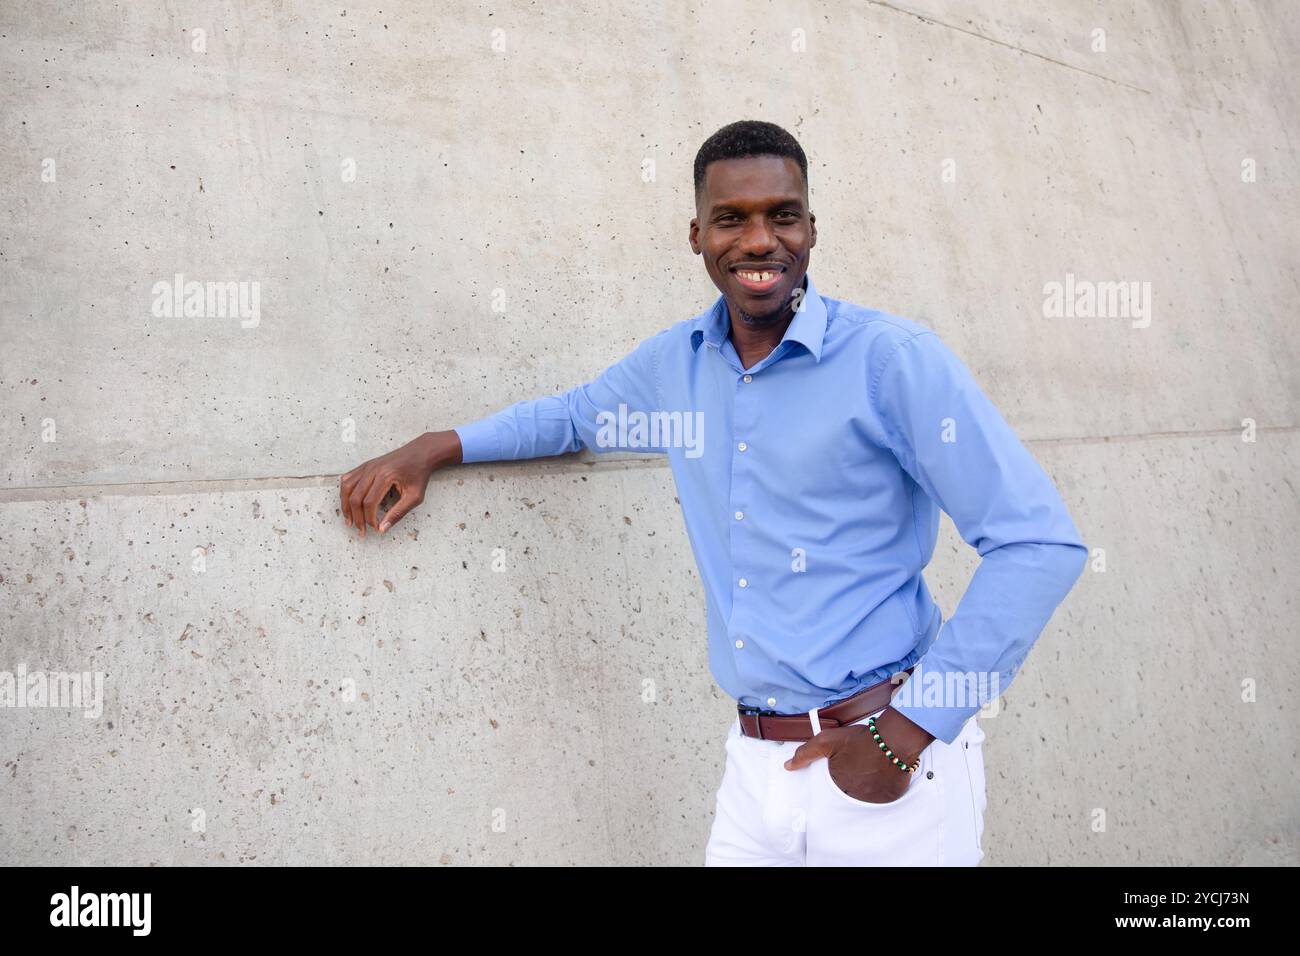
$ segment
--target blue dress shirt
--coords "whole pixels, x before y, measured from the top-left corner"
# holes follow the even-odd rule
[[[593,381],[556,396],[524,401],[457,430],[465,463],[553,456],[585,448],[667,454],[705,591],[710,667],[718,684],[742,705],[789,715],[831,704],[920,661],[911,681],[919,692],[894,709],[949,744],[985,699],[1005,691],[1053,612],[1082,572],[1088,553],[1056,488],[961,363],[935,333],[906,319],[818,295],[809,276],[804,298],[778,347],[754,366],[744,369],[731,341],[725,300],[646,339]],[[922,576],[936,545],[941,507],[982,560],[952,619],[944,622]]]

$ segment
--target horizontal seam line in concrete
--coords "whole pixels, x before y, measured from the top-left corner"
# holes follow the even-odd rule
[[[20,486],[0,489],[0,504],[24,501],[59,500],[83,497],[200,494],[326,486],[335,484],[340,476],[336,474],[277,476],[219,479],[191,479],[74,485]],[[659,455],[630,458],[580,458],[570,461],[559,459],[529,459],[473,463],[443,470],[432,477],[434,482],[443,481],[467,469],[529,464],[535,473],[548,474],[667,468],[666,459]],[[1104,436],[1084,436],[1024,440],[1024,445],[1045,447],[1109,444],[1193,438],[1240,437],[1241,428],[1153,432]],[[1256,435],[1300,432],[1300,425],[1256,426]]]
[[[1114,436],[1081,436],[1025,440],[1025,445],[1041,445],[1046,446],[1108,444],[1153,440],[1186,438],[1241,437],[1242,428],[1223,428],[1225,429],[1185,430],[1112,435]],[[1283,426],[1258,426],[1254,429],[1255,433],[1290,433],[1300,431],[1300,426],[1293,425]]]
[[[159,480],[115,483],[92,483],[80,485],[20,486],[0,488],[0,504],[9,502],[51,500],[101,496],[143,496],[216,493],[308,487],[337,486],[341,474],[319,474],[315,475],[246,477],[235,478]],[[432,482],[444,481],[466,470],[513,464],[530,464],[535,473],[546,474],[584,473],[664,467],[666,463],[656,456],[649,460],[622,457],[603,461],[579,458],[572,461],[549,459],[528,459],[517,461],[476,462],[442,470],[433,476]]]
[[[911,10],[896,6],[883,0],[868,0],[871,4],[905,15],[995,44],[1098,79],[1150,95],[1151,91],[1135,85],[1058,60],[1041,53],[1019,47],[1011,43],[988,36],[977,31],[957,26]]]

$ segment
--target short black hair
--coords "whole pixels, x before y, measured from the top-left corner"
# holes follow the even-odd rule
[[[694,184],[697,198],[703,186],[707,165],[716,161],[769,155],[794,159],[799,165],[807,189],[808,180],[806,155],[796,139],[782,127],[765,121],[743,120],[724,126],[708,138],[699,149],[694,161]]]

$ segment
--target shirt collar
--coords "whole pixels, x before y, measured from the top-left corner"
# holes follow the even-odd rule
[[[825,303],[816,291],[811,276],[806,274],[806,288],[801,310],[796,312],[782,339],[802,344],[813,356],[815,361],[819,362],[827,323],[827,313]],[[707,341],[715,347],[720,348],[729,331],[729,318],[724,296],[720,296],[713,306],[695,318],[692,324],[691,342],[693,350],[698,351],[701,341]]]

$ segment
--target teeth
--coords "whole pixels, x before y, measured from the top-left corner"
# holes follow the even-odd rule
[[[775,277],[776,273],[767,271],[763,272],[753,272],[739,271],[739,275],[749,281],[760,282],[768,281]]]

